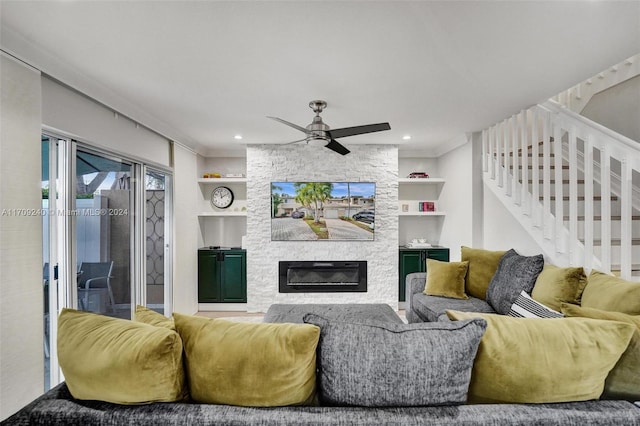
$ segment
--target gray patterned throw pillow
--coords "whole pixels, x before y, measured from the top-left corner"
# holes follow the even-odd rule
[[[504,254],[499,263],[498,268],[489,285],[487,291],[486,300],[496,312],[505,315],[509,313],[511,306],[516,300],[522,291],[530,294],[535,284],[537,278],[544,266],[544,260],[542,254],[533,256],[520,256],[513,248]]]
[[[482,336],[486,328],[486,321],[480,318],[458,322],[444,322],[405,324],[374,322],[365,324],[330,320],[314,314],[305,314],[304,322],[320,326],[321,333],[317,351],[318,387],[321,403],[328,405],[349,405],[373,407],[441,405],[460,404],[466,402],[474,359]]]

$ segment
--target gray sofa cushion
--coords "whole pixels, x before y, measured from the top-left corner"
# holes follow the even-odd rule
[[[495,311],[486,301],[473,297],[466,300],[448,298],[433,296],[428,296],[423,293],[425,287],[426,277],[426,273],[411,273],[406,276],[406,300],[405,309],[407,321],[411,323],[442,321],[450,321],[445,312],[447,308],[467,312],[495,313]]]
[[[536,425],[555,426],[577,425],[584,426],[608,426],[613,425],[640,426],[640,409],[627,401],[590,401],[570,403],[542,404],[494,404],[390,408],[292,406],[275,408],[242,407],[221,405],[178,403],[156,403],[147,405],[125,406],[103,402],[73,400],[64,382],[40,397],[7,419],[2,422],[2,426],[22,426],[35,425],[58,426],[81,425],[132,425],[141,426],[178,425],[203,426],[207,425],[226,426],[252,425],[271,426],[298,425],[302,426],[333,425],[337,426],[376,425],[457,426],[461,425],[488,426],[504,425],[515,426],[532,426]]]
[[[498,268],[489,285],[487,291],[487,301],[497,313],[507,315],[511,307],[522,291],[530,294],[535,284],[537,278],[544,266],[544,260],[542,255],[530,256],[524,256],[518,255],[516,251],[512,249],[505,253],[499,263]]]
[[[494,309],[485,301],[471,296],[467,300],[435,296],[430,296],[420,293],[413,295],[412,310],[424,321],[432,322],[440,320],[442,315],[446,315],[445,310],[455,310],[467,312],[495,313]]]
[[[285,322],[294,323],[303,323],[303,318],[305,314],[310,313],[317,314],[332,319],[350,321],[374,321],[398,323],[404,323],[389,305],[385,304],[361,304],[349,303],[347,304],[272,304],[266,312],[263,322],[274,323],[281,323]]]
[[[480,341],[486,327],[486,321],[475,319],[465,322],[406,324],[378,323],[356,323],[330,320],[314,314],[307,314],[304,318],[305,322],[319,326],[321,331],[318,347],[318,388],[320,400],[323,404],[338,405],[352,405],[372,407],[458,404],[466,402],[473,363]]]

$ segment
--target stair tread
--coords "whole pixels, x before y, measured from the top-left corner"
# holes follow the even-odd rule
[[[576,181],[578,182],[577,183],[581,185],[585,183],[585,181],[584,179],[580,179]],[[566,180],[562,180],[562,184],[569,184],[570,182],[568,179]],[[537,182],[540,184],[544,184],[544,180],[542,179],[541,179]],[[556,180],[550,180],[549,183],[551,184],[555,184],[556,182]],[[533,183],[533,179],[529,179],[528,183],[529,182],[531,184]]]
[[[619,264],[612,264],[611,266],[611,270],[614,271],[620,271],[621,265]],[[635,263],[631,265],[631,269],[635,271],[635,270],[640,271],[640,263]]]
[[[569,170],[569,165],[562,165],[561,169],[562,168],[564,170]],[[550,165],[550,169],[552,170],[556,169],[555,165]],[[538,168],[539,169],[541,170],[545,168],[544,167],[543,165],[539,165]],[[532,165],[528,165],[528,169],[533,169],[533,167]],[[518,165],[518,169],[522,169],[522,165]],[[513,169],[513,165],[510,165],[509,168],[512,169]]]
[[[611,239],[611,246],[620,246],[621,244],[621,239]],[[640,238],[632,238],[631,241],[632,246],[640,246]],[[601,246],[603,241],[599,239],[597,240],[594,239],[593,242],[594,246]]]
[[[600,196],[593,196],[593,201],[602,201],[602,197]],[[576,201],[585,201],[585,197],[583,196],[578,196]],[[563,196],[563,201],[569,201],[571,197],[567,196]],[[619,197],[615,196],[611,196],[611,201],[617,201]],[[551,195],[550,200],[555,202],[556,198],[556,197]],[[544,200],[544,196],[540,196],[542,197],[539,197],[539,200]]]
[[[618,221],[622,220],[621,216],[611,216],[611,220],[614,221]],[[592,220],[597,221],[603,220],[601,216],[594,216]],[[585,220],[585,216],[577,216],[577,220],[579,221],[583,221]],[[632,216],[631,220],[640,220],[640,216]],[[569,216],[564,216],[562,220],[566,221],[570,220]]]
[[[533,153],[528,153],[527,157],[531,158],[533,157]],[[539,152],[538,157],[543,158],[544,156],[544,154]],[[521,158],[522,158],[521,152],[519,151],[517,156]],[[552,153],[548,156],[552,158],[556,156]],[[509,156],[512,157],[513,157],[513,152],[509,152]],[[506,155],[503,153],[501,153],[501,156],[503,157]],[[496,155],[498,154],[494,154],[494,158]]]

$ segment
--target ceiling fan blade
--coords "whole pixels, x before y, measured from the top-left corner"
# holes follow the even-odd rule
[[[331,140],[325,147],[330,149],[342,155],[345,155],[351,152],[345,147],[332,138]]]
[[[308,138],[304,138],[302,139],[293,141],[281,144],[282,145],[288,145],[297,143],[306,141],[307,139]]]
[[[391,128],[389,123],[377,123],[379,124],[374,124],[358,126],[343,128],[336,129],[332,129],[328,131],[332,139],[369,133],[390,130]]]
[[[303,127],[299,126],[295,124],[279,118],[275,117],[268,116],[266,117],[286,125],[303,132],[306,133],[307,133],[307,129]]]

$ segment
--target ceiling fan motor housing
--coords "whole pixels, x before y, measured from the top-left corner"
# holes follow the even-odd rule
[[[324,123],[319,115],[316,115],[313,119],[312,123],[305,127],[309,132],[309,139],[320,139],[326,141],[330,139],[326,133],[331,128]]]

